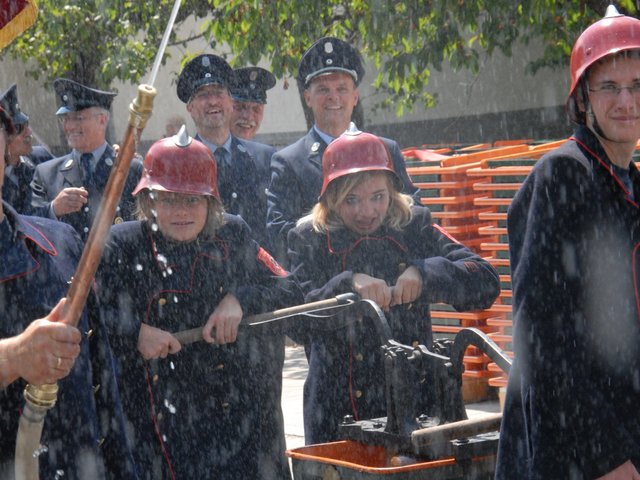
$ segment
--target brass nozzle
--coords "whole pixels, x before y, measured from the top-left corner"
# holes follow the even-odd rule
[[[147,121],[151,115],[153,108],[153,101],[158,91],[152,86],[143,84],[138,86],[137,97],[132,102],[129,107],[130,114],[129,123],[132,127],[139,129],[144,129]]]
[[[24,397],[27,402],[36,407],[47,410],[53,407],[57,400],[58,385],[54,383],[54,384],[35,385],[27,384],[27,385],[24,391]]]

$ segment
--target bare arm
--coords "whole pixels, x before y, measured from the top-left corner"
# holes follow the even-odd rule
[[[0,340],[0,384],[4,388],[20,377],[32,384],[54,383],[58,380],[68,375],[80,351],[81,334],[78,329],[61,322],[62,307],[64,303],[63,298],[46,317],[34,320],[21,334]]]

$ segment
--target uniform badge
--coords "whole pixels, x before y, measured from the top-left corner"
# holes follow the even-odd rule
[[[114,224],[119,224],[124,222],[123,218],[118,216],[119,217],[115,217],[114,222]]]
[[[63,169],[70,169],[73,164],[74,160],[72,159],[68,159],[63,166]]]
[[[264,248],[260,247],[256,258],[271,271],[274,275],[283,277],[287,275],[286,271]]]
[[[111,167],[113,165],[113,161],[112,158],[109,157],[105,159],[105,162],[107,166]]]
[[[318,151],[320,147],[320,143],[318,142],[314,142],[311,147],[311,151],[314,152],[314,153]]]

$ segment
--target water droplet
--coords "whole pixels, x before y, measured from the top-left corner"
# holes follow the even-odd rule
[[[33,453],[33,458],[38,458],[39,456],[48,452],[48,446],[44,445],[40,445],[38,449],[36,449]]]
[[[166,398],[164,401],[164,405],[171,414],[175,414],[176,412],[176,407],[169,403],[169,402]]]

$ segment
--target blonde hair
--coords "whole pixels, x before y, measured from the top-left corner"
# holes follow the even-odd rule
[[[206,238],[213,238],[218,230],[224,223],[224,208],[221,202],[214,197],[206,195],[208,207],[206,224],[199,236]],[[149,222],[154,222],[156,216],[154,212],[155,192],[151,189],[145,188],[136,195],[136,208],[135,215],[138,220]],[[175,193],[182,195],[188,195],[177,192]]]
[[[324,232],[344,228],[344,223],[338,213],[338,207],[354,189],[367,179],[380,174],[384,175],[389,193],[389,206],[383,224],[395,230],[400,230],[410,222],[412,217],[411,207],[414,200],[408,195],[400,193],[397,188],[392,173],[379,170],[377,171],[367,171],[348,174],[331,181],[319,202],[314,206],[309,215],[300,219],[298,224],[311,220],[315,232]]]

